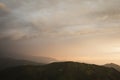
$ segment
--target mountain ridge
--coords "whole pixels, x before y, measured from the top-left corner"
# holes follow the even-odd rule
[[[120,80],[120,72],[114,69],[115,68],[110,68],[102,66],[94,65],[95,64],[90,64],[75,62],[56,62],[52,63],[44,65],[35,66],[31,65],[15,67],[16,68],[11,68],[1,71],[0,74],[1,75],[0,78],[2,80],[6,80],[10,79],[15,80]]]
[[[109,64],[105,64],[102,66],[109,67],[110,67],[115,69],[119,71],[120,73],[120,65],[113,63],[107,63]]]

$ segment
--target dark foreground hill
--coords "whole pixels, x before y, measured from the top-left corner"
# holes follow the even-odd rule
[[[0,72],[0,80],[120,80],[120,72],[119,72],[116,70],[112,68],[108,68],[106,67],[100,66],[89,64],[80,63],[74,62],[56,62],[58,63],[53,63],[45,65],[39,66],[24,66],[12,68],[7,69]]]

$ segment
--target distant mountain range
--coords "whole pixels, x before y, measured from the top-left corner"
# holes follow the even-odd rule
[[[20,58],[22,59],[32,61],[39,63],[43,63],[48,64],[48,63],[57,62],[59,60],[49,57],[37,56],[28,56],[30,57]]]
[[[29,59],[28,58],[24,59],[17,59],[9,57],[0,57],[0,70],[11,67],[13,67],[25,65],[36,65],[45,64],[56,61],[56,60],[52,58],[42,57],[33,57]]]
[[[112,63],[108,63],[110,64],[106,64],[102,66],[114,68],[115,69],[119,71],[120,71],[120,66],[116,64]]]
[[[94,64],[89,64],[74,62],[57,62],[53,63],[44,65],[30,65],[32,66],[27,65],[11,68],[6,69],[0,72],[0,80],[120,80],[120,72],[114,69],[115,68],[110,68],[102,66],[92,65]]]
[[[12,67],[23,65],[32,65],[39,64],[39,63],[26,60],[20,60],[9,58],[0,58],[0,70],[7,68]]]

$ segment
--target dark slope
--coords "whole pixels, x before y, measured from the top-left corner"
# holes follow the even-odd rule
[[[23,66],[14,68],[10,68],[2,71],[0,73],[0,80],[120,80],[120,72],[119,72],[116,70],[112,68],[108,68],[101,66],[94,65],[81,63],[73,62],[61,62],[57,63],[52,63],[47,65],[39,66]]]
[[[112,63],[108,63],[110,64],[106,64],[102,66],[114,68],[115,69],[119,71],[120,71],[120,66],[116,64]]]

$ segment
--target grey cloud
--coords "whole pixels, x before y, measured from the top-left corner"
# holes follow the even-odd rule
[[[0,40],[1,42],[0,43],[8,43],[8,44],[10,48],[11,44],[10,46],[9,44],[13,43],[16,44],[15,42],[19,42],[32,40],[37,38],[41,40],[42,39],[48,41],[50,40],[48,39],[60,39],[64,37],[75,37],[73,36],[79,37],[87,35],[92,35],[104,33],[102,34],[110,34],[114,32],[119,32],[119,21],[120,14],[119,16],[120,11],[119,6],[120,8],[120,1],[118,0],[34,0],[36,1],[30,0],[0,0]],[[117,25],[117,28],[113,28],[116,27]]]
[[[9,13],[9,9],[4,3],[0,3],[0,16],[3,16]]]
[[[0,0],[3,2],[4,2],[9,5],[12,10],[10,14],[8,16],[1,19],[1,23],[0,24],[5,28],[1,29],[3,30],[7,33],[9,33],[9,30],[14,28],[19,31],[23,32],[26,37],[24,37],[18,36],[20,37],[24,39],[24,38],[28,38],[28,35],[31,39],[33,35],[33,38],[47,35],[50,36],[49,33],[57,35],[58,33],[58,35],[64,32],[68,33],[67,32],[66,30],[63,30],[67,27],[68,27],[68,29],[72,28],[67,26],[68,25],[73,25],[73,26],[72,30],[76,24],[80,24],[79,30],[82,27],[87,24],[93,26],[90,24],[95,24],[100,23],[95,19],[102,15],[104,19],[106,15],[110,15],[113,16],[114,14],[119,14],[119,11],[117,11],[119,6],[118,0],[102,1],[104,0],[73,0],[75,1],[69,0],[64,1],[58,0],[54,0],[50,1],[46,0],[45,1],[39,0],[39,1],[37,0],[34,2],[30,0],[15,1],[15,0],[6,1]],[[104,25],[105,23],[103,22],[102,24]],[[116,13],[114,12],[115,9]],[[11,7],[15,6],[14,7],[14,8]],[[39,3],[40,5],[37,4]],[[107,5],[105,4],[108,3]],[[93,19],[92,21],[90,20]],[[59,31],[62,30],[64,31]],[[74,34],[74,29],[73,32]],[[81,26],[82,24],[83,26]],[[95,16],[96,15],[98,16]]]

